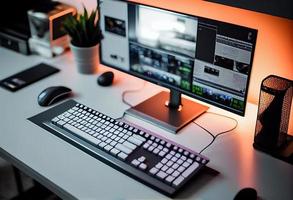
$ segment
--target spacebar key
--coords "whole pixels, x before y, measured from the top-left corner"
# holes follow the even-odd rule
[[[83,138],[84,139],[89,141],[97,145],[98,143],[99,145],[100,140],[99,140],[92,136],[82,131],[71,125],[67,124],[66,124],[62,127],[65,129]]]

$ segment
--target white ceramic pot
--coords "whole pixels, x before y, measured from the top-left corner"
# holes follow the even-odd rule
[[[85,74],[92,74],[96,72],[100,63],[99,50],[99,46],[100,44],[90,47],[79,47],[75,46],[70,43],[70,47],[75,61],[77,66],[78,72]]]

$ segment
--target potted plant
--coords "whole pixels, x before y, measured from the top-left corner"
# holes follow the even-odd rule
[[[102,38],[103,38],[99,24],[99,6],[89,14],[84,6],[83,13],[72,16],[68,16],[64,21],[63,26],[65,31],[67,32],[71,39],[70,43],[70,47],[77,65],[78,72],[87,74],[96,72],[98,66],[100,62],[99,55],[99,45]]]

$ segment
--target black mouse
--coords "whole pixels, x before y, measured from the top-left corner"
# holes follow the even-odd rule
[[[62,86],[52,86],[54,87],[49,87],[42,91],[38,96],[38,104],[41,106],[47,106],[51,105],[56,102],[62,99],[71,95],[72,91],[72,90],[66,87]]]
[[[103,73],[98,77],[97,82],[98,84],[102,86],[110,86],[113,82],[114,77],[114,73],[110,71],[108,71]]]
[[[249,188],[244,188],[239,191],[234,198],[234,200],[257,200],[257,191],[253,188],[251,188],[247,187]]]

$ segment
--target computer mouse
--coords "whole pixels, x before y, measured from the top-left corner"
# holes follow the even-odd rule
[[[103,73],[98,77],[97,82],[98,84],[102,86],[108,86],[112,84],[113,82],[114,77],[114,73],[110,71],[108,71]]]
[[[42,91],[38,96],[38,104],[41,106],[49,106],[71,95],[72,94],[72,90],[66,87],[62,86],[51,86],[53,87],[49,87]]]
[[[244,188],[239,191],[234,198],[234,200],[255,200],[259,199],[257,197],[257,191],[253,188],[251,188],[247,187],[249,188]]]

